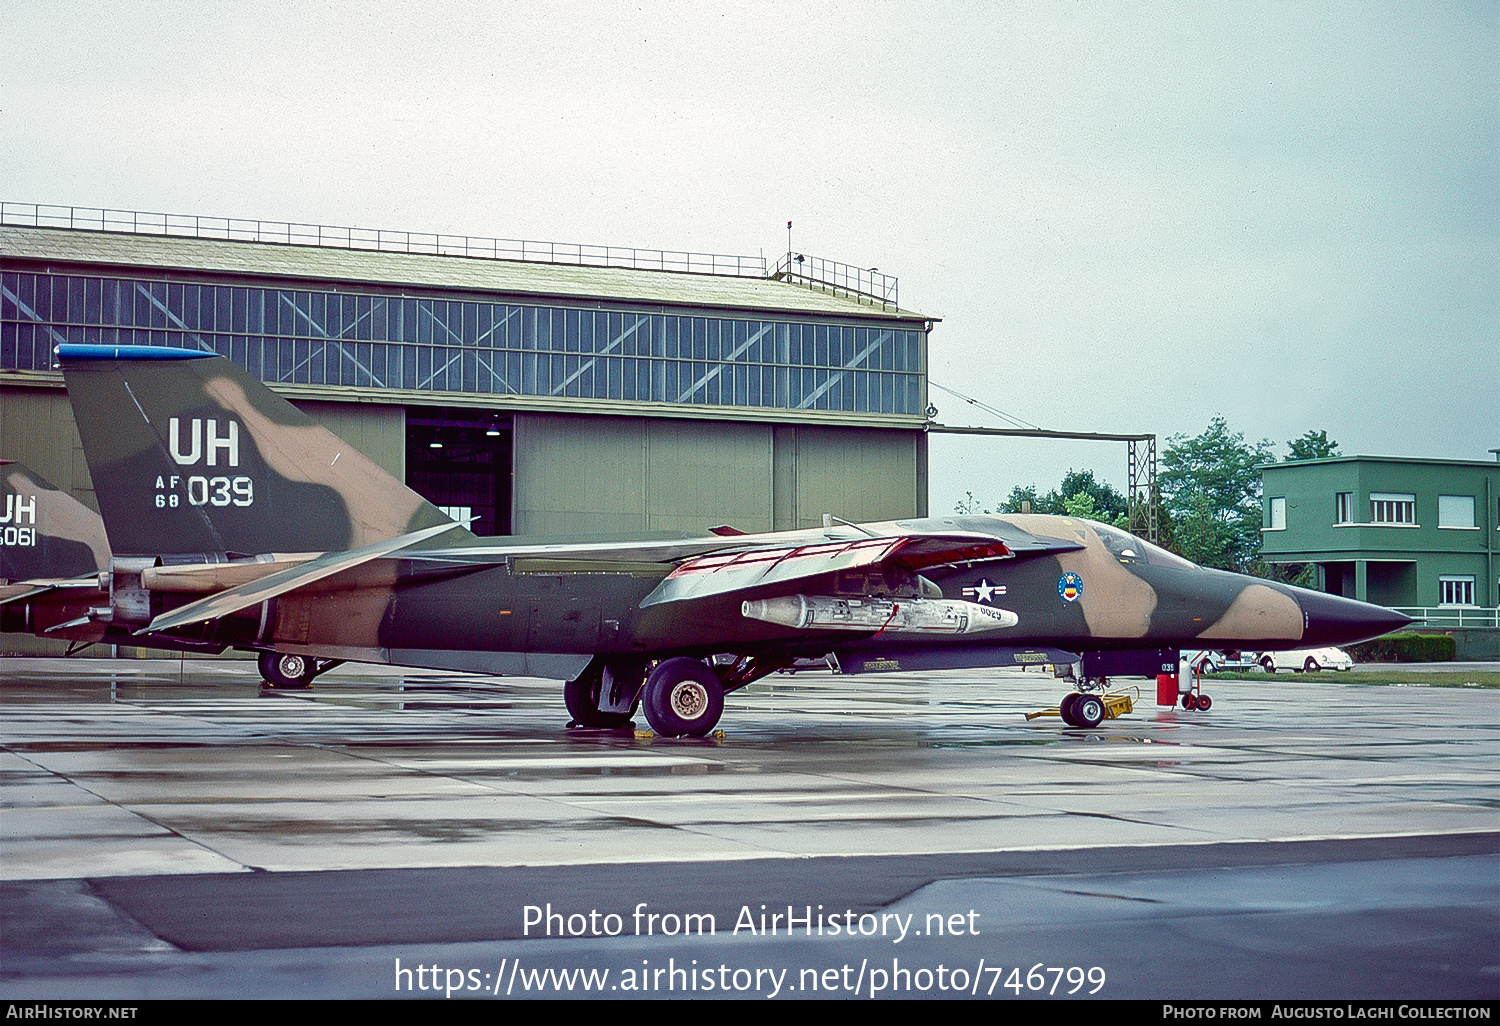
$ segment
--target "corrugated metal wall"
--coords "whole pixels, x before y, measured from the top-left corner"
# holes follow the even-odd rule
[[[926,514],[925,437],[922,432],[640,418],[526,414],[515,416],[514,533],[556,535],[656,531],[699,532],[725,522],[749,533],[817,525],[825,512],[854,521],[890,519]]]
[[[97,503],[67,395],[60,389],[44,388],[0,387],[0,458],[22,462],[38,475],[97,511]]]

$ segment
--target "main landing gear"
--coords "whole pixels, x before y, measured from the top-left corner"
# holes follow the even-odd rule
[[[647,678],[642,697],[645,714],[654,731],[665,736],[704,736],[715,727],[723,711],[724,687],[715,669],[700,661],[689,657],[675,657],[659,663]]]
[[[647,674],[645,663],[615,663],[594,659],[579,678],[564,685],[564,698],[574,725],[604,729],[626,728],[637,706],[642,710],[653,731],[660,736],[704,736],[713,731],[722,715],[725,695],[748,685],[759,678],[791,664],[790,658],[745,656],[719,657],[712,663],[689,656],[670,657],[655,664]]]
[[[692,657],[673,657],[659,662],[651,671],[642,690],[642,707],[653,730],[662,736],[704,736],[714,729],[723,711],[724,695],[740,689],[763,677],[793,664],[797,660],[786,655],[733,654],[717,656],[709,663]]]
[[[598,729],[621,729],[629,726],[635,709],[639,705],[641,684],[645,674],[645,664],[636,662],[620,662],[604,663],[595,658],[578,678],[564,684],[564,700],[572,720],[570,725]]]
[[[258,654],[257,665],[266,686],[279,690],[309,689],[314,678],[323,672],[339,664],[342,660],[331,660],[320,663],[311,657],[295,654],[266,651]]]

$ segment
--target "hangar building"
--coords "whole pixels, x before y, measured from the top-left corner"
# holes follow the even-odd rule
[[[817,525],[825,512],[856,522],[927,514],[927,336],[933,321],[898,307],[893,277],[790,253],[773,268],[757,258],[577,246],[8,203],[0,207],[0,457],[18,460],[93,506],[92,491],[52,350],[58,343],[146,344],[218,351],[249,370],[435,503],[470,519],[475,533],[541,536],[702,530],[720,523],[755,532]]]

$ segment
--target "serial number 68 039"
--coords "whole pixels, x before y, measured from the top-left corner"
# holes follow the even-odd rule
[[[193,506],[250,506],[254,500],[253,480],[248,476],[225,477],[190,476],[185,478],[187,502]],[[180,497],[176,492],[166,493],[159,490],[155,497],[156,508],[177,508],[180,503]],[[158,489],[165,487],[164,483],[158,478]],[[174,477],[172,481],[174,486],[179,479]]]

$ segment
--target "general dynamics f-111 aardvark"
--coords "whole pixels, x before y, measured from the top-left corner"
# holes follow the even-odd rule
[[[725,695],[802,658],[823,658],[843,673],[1082,662],[1085,682],[1111,674],[1176,672],[1179,647],[1268,648],[1346,643],[1397,628],[1408,619],[1372,605],[1199,567],[1115,528],[1056,515],[959,516],[760,534],[723,529],[699,538],[598,544],[528,544],[522,539],[480,540],[227,360],[205,353],[161,348],[64,345],[57,349],[113,554],[109,605],[96,615],[145,639],[255,650],[270,684],[299,685],[339,660],[549,677],[565,681],[564,697],[575,722],[592,727],[624,727],[639,703],[652,727],[664,735],[702,735],[718,723]],[[1071,705],[1071,722],[1093,726],[1104,710],[1087,685]]]
[[[133,633],[128,625],[111,623],[111,554],[103,521],[98,514],[19,463],[0,458],[0,632],[33,634],[67,641],[80,648],[94,643],[116,643],[174,650],[206,648],[203,644],[160,635],[143,637]],[[206,646],[212,651],[223,651],[221,646]]]
[[[0,459],[0,632],[45,634],[70,620],[80,619],[87,641],[101,640],[105,628],[87,619],[86,612],[108,598],[106,578],[111,556],[102,519],[86,506],[16,462]]]

